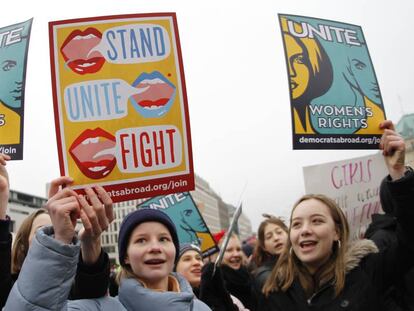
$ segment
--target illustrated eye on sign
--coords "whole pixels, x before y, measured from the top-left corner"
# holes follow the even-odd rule
[[[114,27],[107,30],[102,34],[98,29],[91,27],[83,31],[79,30],[74,30],[65,40],[61,48],[61,52],[65,60],[68,67],[74,72],[82,75],[98,72],[106,61],[110,63],[119,64],[130,64],[160,61],[168,57],[170,53],[171,46],[168,34],[165,28],[159,25],[149,24],[139,24]]]

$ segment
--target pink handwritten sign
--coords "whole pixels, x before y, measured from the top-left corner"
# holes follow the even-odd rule
[[[379,187],[382,179],[388,174],[381,154],[378,153],[373,155],[357,158],[305,167],[303,169],[306,193],[319,193],[324,194],[334,199],[344,212],[349,222],[352,240],[362,238],[367,228],[371,221],[371,215],[382,211],[379,194]]]

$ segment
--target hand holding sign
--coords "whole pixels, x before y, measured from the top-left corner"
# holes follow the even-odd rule
[[[391,177],[394,180],[402,178],[404,176],[405,168],[405,143],[402,137],[396,132],[393,124],[391,120],[386,120],[380,124],[380,128],[384,130],[381,140],[380,147],[383,151],[384,159]]]

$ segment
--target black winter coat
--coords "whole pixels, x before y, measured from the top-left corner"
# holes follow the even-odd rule
[[[254,288],[257,296],[260,296],[264,285],[271,273],[273,269],[277,262],[278,256],[273,256],[267,260],[259,267],[253,270]]]
[[[246,268],[242,266],[239,270],[235,270],[225,265],[222,265],[221,268],[223,274],[224,282],[225,286],[230,293],[241,301],[245,307],[252,311],[256,311],[257,301],[257,297],[255,292],[252,278],[250,274]]]
[[[372,221],[365,234],[365,238],[372,239],[380,250],[384,249],[397,242],[397,221],[395,214],[398,208],[397,204],[392,197],[389,188],[392,182],[388,177],[381,182],[380,191],[381,204],[386,214],[376,214],[372,215]],[[384,310],[391,311],[403,311],[414,310],[414,270],[412,262],[409,260],[395,268],[395,282],[386,292],[383,296]],[[412,176],[412,172],[407,172],[406,177],[408,182]],[[410,258],[414,257],[412,254]]]
[[[308,299],[298,280],[295,280],[291,287],[285,292],[280,291],[271,293],[267,299],[262,295],[259,304],[258,310],[263,311],[277,310],[278,311],[306,311],[310,310],[327,311],[345,310],[360,311],[378,311],[382,310],[379,302],[376,283],[381,282],[382,274],[375,275],[375,271],[381,268],[381,256],[378,252],[377,248],[373,242],[368,240],[363,240],[355,243],[350,249],[347,259],[347,268],[349,271],[346,276],[346,280],[344,290],[335,299],[333,282],[329,282],[322,287]]]
[[[396,236],[397,240],[379,251],[374,242],[367,240],[358,241],[351,245],[346,257],[346,274],[345,287],[339,295],[335,297],[333,284],[328,282],[308,299],[298,280],[295,280],[291,287],[285,292],[280,291],[271,293],[268,297],[260,296],[258,311],[306,311],[310,310],[327,311],[345,310],[354,311],[378,311],[385,310],[382,299],[383,293],[392,285],[396,267],[403,265],[408,261],[414,262],[411,257],[414,246],[414,227],[412,223],[414,216],[414,174],[411,170],[402,180],[390,181],[386,185],[397,207],[395,213],[397,221]]]

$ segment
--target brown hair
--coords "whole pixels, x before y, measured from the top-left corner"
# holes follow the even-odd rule
[[[267,296],[274,291],[287,291],[290,287],[297,276],[308,297],[319,287],[333,278],[336,296],[343,290],[345,282],[345,253],[348,245],[349,231],[349,226],[344,214],[333,200],[324,195],[318,194],[309,194],[302,197],[297,201],[292,210],[291,219],[295,209],[301,202],[312,199],[318,200],[327,206],[334,222],[339,236],[339,242],[333,244],[333,249],[332,254],[328,261],[317,271],[313,277],[303,265],[292,249],[290,237],[287,244],[289,251],[282,254],[263,288],[263,293]],[[316,284],[313,280],[317,280]]]
[[[258,231],[258,237],[256,245],[253,254],[252,259],[258,268],[272,255],[266,251],[264,243],[265,241],[265,230],[268,224],[273,224],[278,226],[284,231],[288,234],[288,228],[284,222],[280,218],[270,215],[264,214],[263,216],[268,219],[263,220],[259,226]]]
[[[33,223],[36,217],[42,214],[49,214],[44,208],[41,208],[31,214],[27,217],[25,219],[22,223],[17,233],[13,244],[12,255],[12,259],[11,272],[14,274],[18,274],[20,271],[29,249],[29,238]]]

